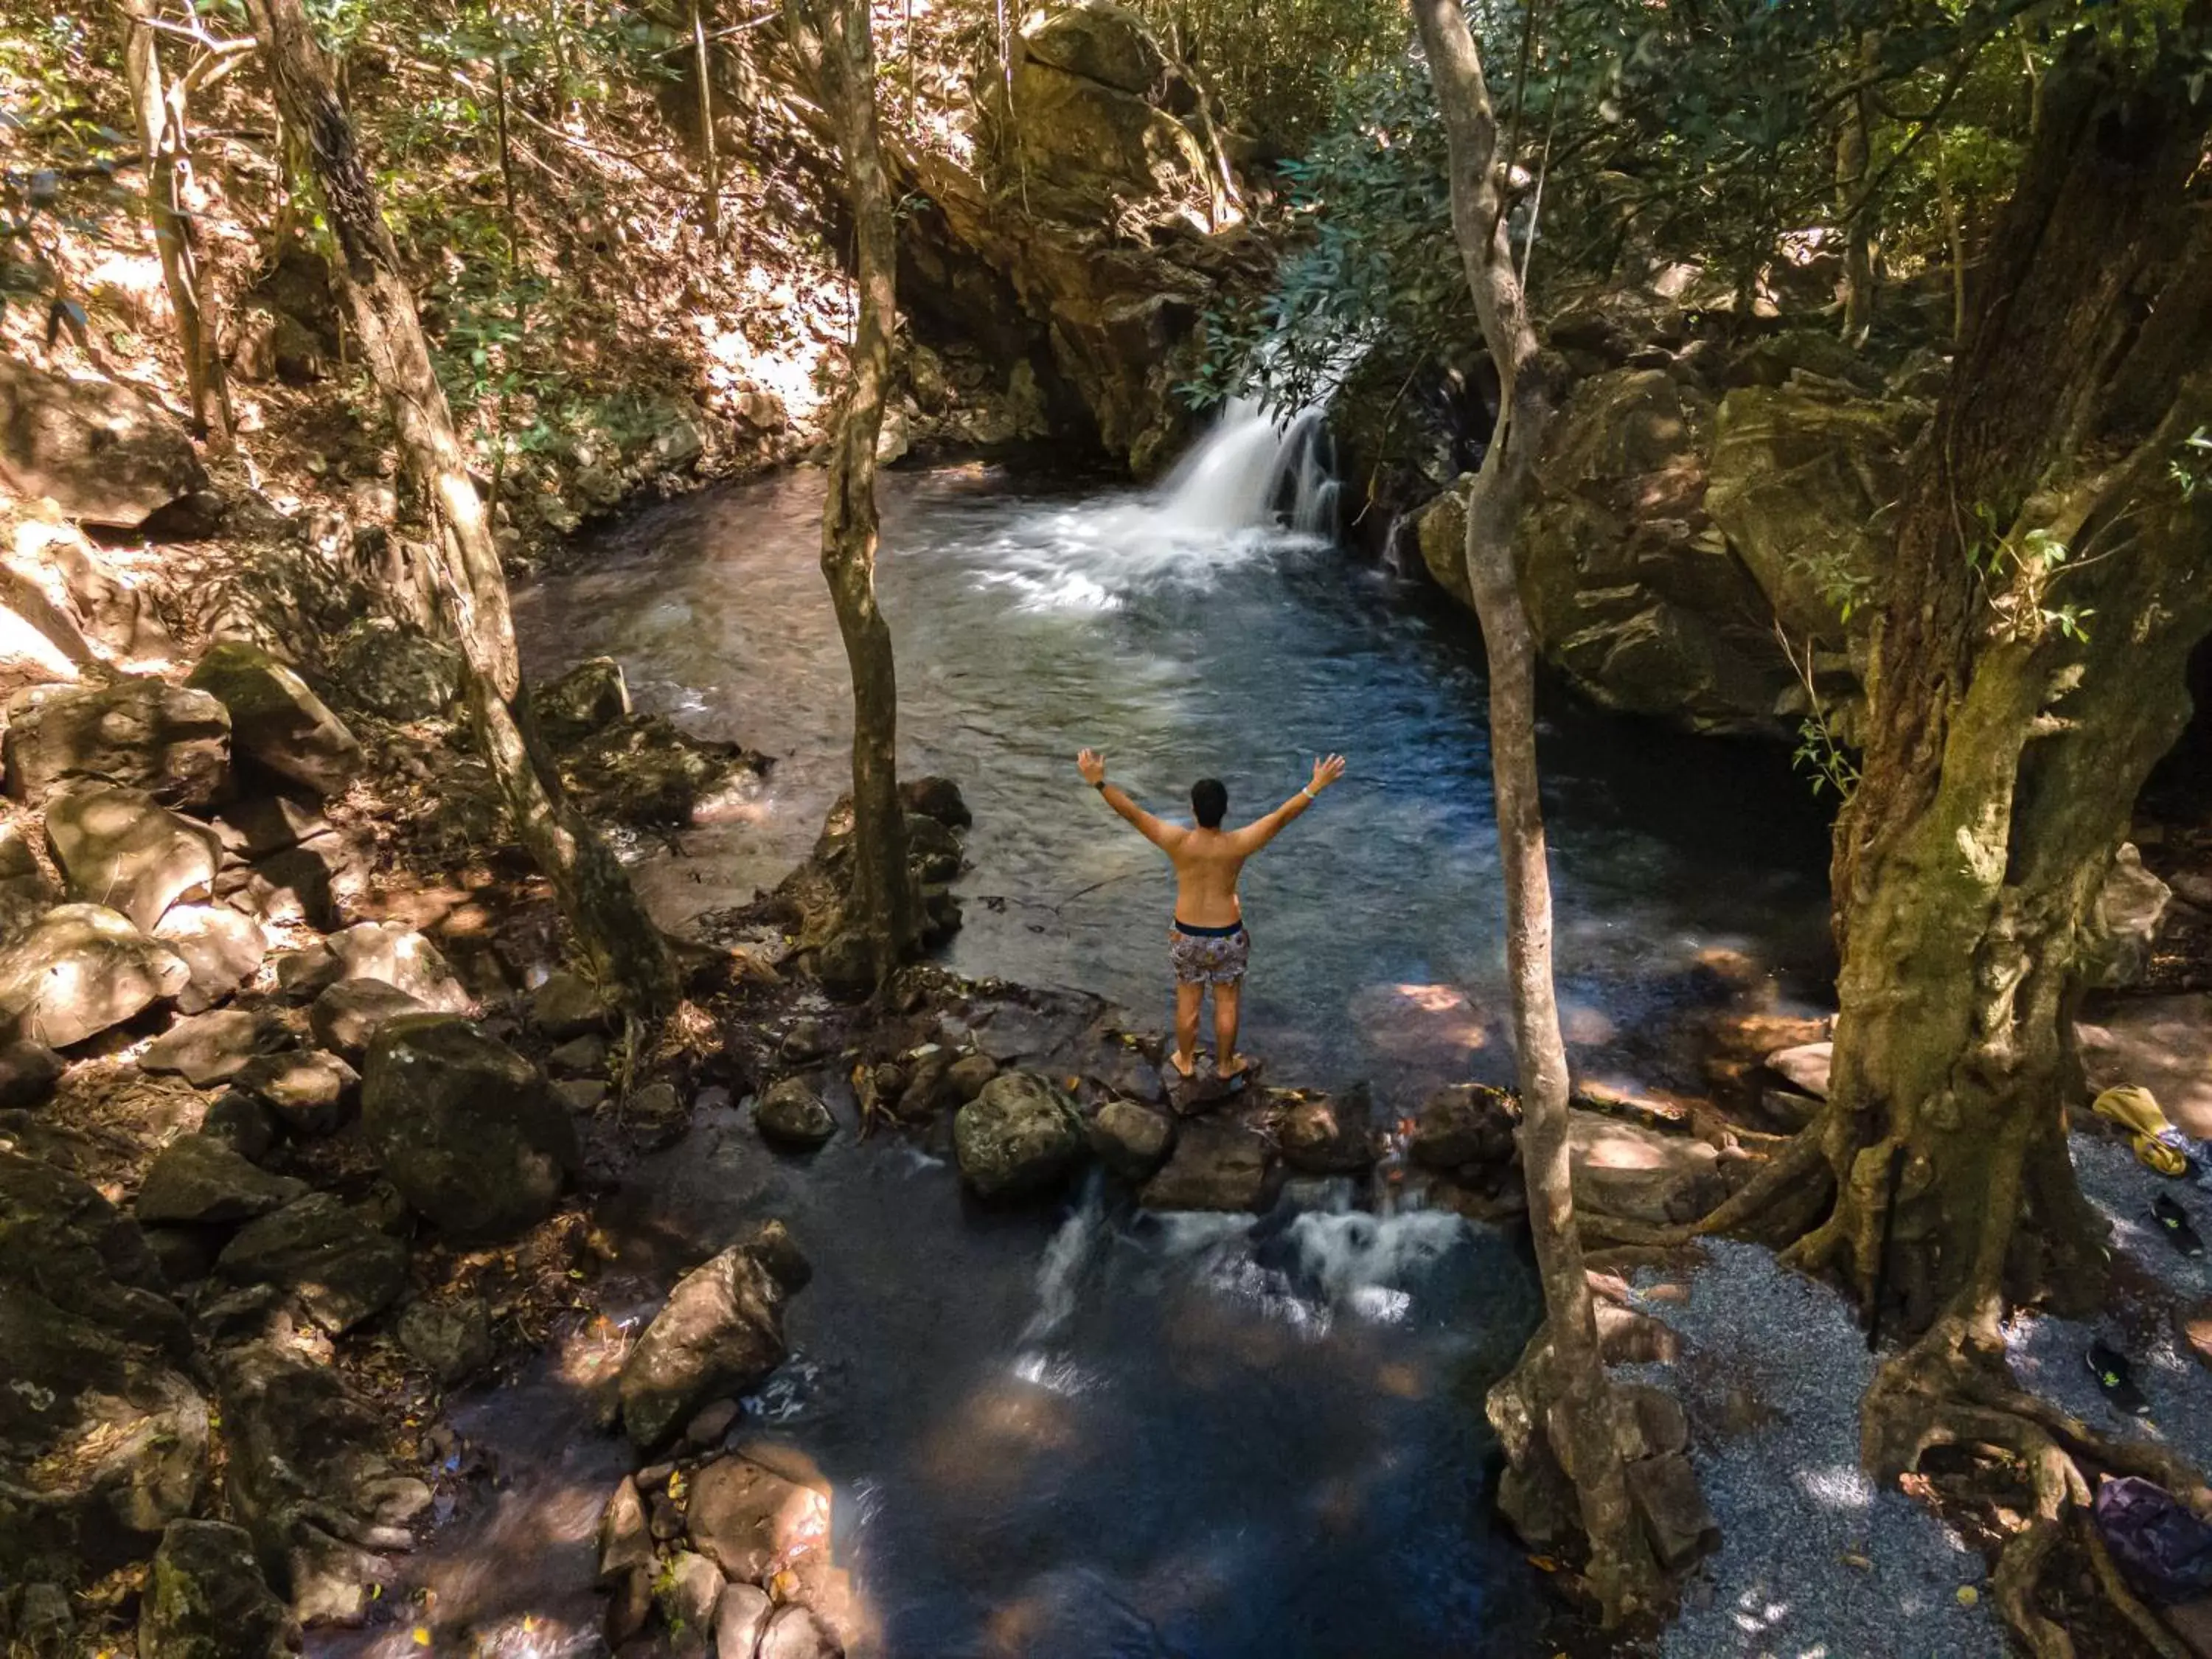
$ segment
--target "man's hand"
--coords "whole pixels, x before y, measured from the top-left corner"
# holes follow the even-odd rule
[[[1077,762],[1079,771],[1086,782],[1095,787],[1104,781],[1106,769],[1103,757],[1095,750],[1085,748],[1080,751]]]
[[[1316,794],[1341,777],[1346,767],[1345,758],[1340,754],[1333,753],[1324,758],[1317,758],[1314,763],[1311,780],[1308,787],[1310,793]]]

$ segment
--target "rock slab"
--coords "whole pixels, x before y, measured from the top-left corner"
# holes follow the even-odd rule
[[[0,746],[9,794],[20,800],[40,805],[68,778],[88,776],[145,790],[165,805],[196,810],[217,799],[228,782],[231,733],[228,713],[220,701],[206,693],[149,678],[127,678],[103,687],[33,686],[17,692],[6,702],[7,731]]]
[[[210,887],[222,862],[222,846],[211,827],[166,810],[149,793],[125,786],[82,782],[57,793],[47,801],[46,826],[48,846],[72,898],[120,910],[140,929],[151,932],[181,896]]]
[[[0,1019],[15,1037],[63,1049],[132,1018],[155,1001],[179,994],[190,981],[189,968],[177,954],[146,936],[123,915],[101,905],[81,903],[58,907],[0,951]]]
[[[533,1065],[465,1019],[449,1013],[403,1015],[383,1022],[368,1051],[362,1095],[362,1127],[388,1178],[416,1212],[450,1235],[461,1238],[505,1238],[543,1219],[582,1160],[574,1126]]]
[[[665,1304],[642,1334],[620,1373],[619,1391],[624,1428],[641,1450],[656,1447],[704,1406],[716,1399],[733,1397],[759,1384],[787,1356],[781,1323],[784,1288],[755,1254],[740,1246],[726,1249],[679,1280]]]
[[[275,774],[324,798],[343,792],[363,765],[361,746],[352,732],[292,670],[258,647],[241,641],[227,641],[210,647],[188,678],[187,685],[217,698],[229,713],[234,748]]]

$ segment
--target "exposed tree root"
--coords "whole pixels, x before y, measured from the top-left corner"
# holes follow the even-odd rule
[[[2212,1514],[2212,1489],[2187,1462],[2161,1446],[2107,1437],[2012,1382],[1994,1322],[1953,1314],[1883,1366],[1868,1393],[1863,1422],[1863,1458],[1877,1477],[1888,1481],[1915,1468],[1927,1450],[1942,1443],[1991,1448],[2019,1460],[2034,1493],[2033,1511],[2027,1525],[2005,1546],[1991,1584],[2004,1620],[2035,1659],[2073,1659],[2074,1645],[2063,1628],[2039,1608],[2037,1592],[2051,1554],[2069,1526],[2078,1527],[2103,1595],[2163,1659],[2185,1659],[2185,1650],[2163,1623],[2126,1587],[2096,1530],[2089,1507],[2100,1474],[2136,1474],[2157,1482],[2199,1514]]]

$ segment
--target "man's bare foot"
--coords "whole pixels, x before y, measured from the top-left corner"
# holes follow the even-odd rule
[[[1244,1076],[1251,1070],[1251,1063],[1249,1059],[1239,1053],[1231,1056],[1228,1064],[1217,1064],[1217,1076],[1224,1082]]]
[[[1171,1053],[1168,1061],[1178,1073],[1187,1080],[1194,1078],[1195,1071],[1194,1056],[1188,1063],[1179,1053]]]

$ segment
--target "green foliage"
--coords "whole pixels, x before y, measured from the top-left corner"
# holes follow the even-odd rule
[[[0,309],[14,302],[50,307],[54,321],[83,325],[82,308],[59,289],[52,250],[62,236],[105,241],[108,217],[126,204],[130,195],[118,175],[138,161],[136,140],[103,122],[84,98],[89,38],[83,22],[65,14],[49,13],[33,27],[0,33],[0,76],[15,94],[0,111]]]
[[[1464,321],[1467,304],[1463,275],[1451,236],[1442,132],[1425,69],[1416,59],[1402,55],[1348,86],[1334,119],[1304,158],[1282,164],[1295,242],[1282,261],[1273,293],[1218,310],[1206,320],[1205,356],[1181,395],[1196,407],[1236,393],[1255,395],[1270,407],[1297,408],[1313,401],[1342,368],[1347,351],[1381,343],[1395,356],[1417,362],[1441,346]]]
[[[1343,88],[1401,54],[1412,27],[1399,0],[1135,0],[1134,8],[1158,29],[1184,61],[1200,65],[1242,124],[1257,134],[1262,151],[1289,154],[1323,128],[1334,117]]]
[[[1793,768],[1808,777],[1815,798],[1825,791],[1832,793],[1840,804],[1848,803],[1862,780],[1857,761],[1840,740],[1831,721],[1818,707],[1800,722],[1798,744],[1793,754]]]
[[[2086,623],[2095,614],[2092,608],[2051,601],[2051,589],[2074,556],[2074,550],[2051,529],[2042,526],[2006,528],[2003,515],[1987,505],[1977,505],[1973,514],[1981,532],[1968,546],[1968,560],[1981,580],[1981,592],[1991,618],[1992,630],[1998,637],[2033,641],[2053,633],[2076,642],[2086,639]]]

